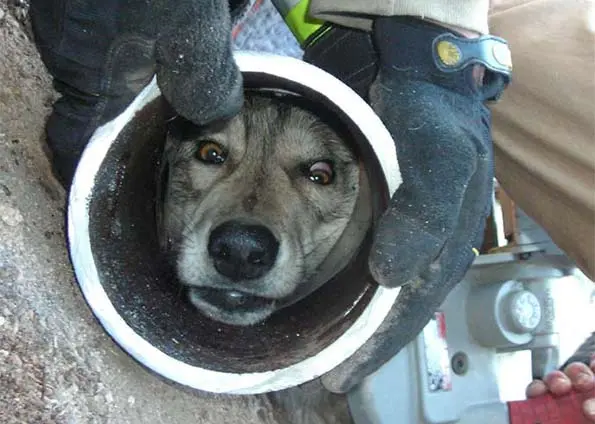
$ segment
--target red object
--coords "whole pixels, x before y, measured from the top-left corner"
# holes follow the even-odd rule
[[[595,390],[584,392],[580,392],[573,391],[569,394],[562,396],[553,396],[549,394],[528,400],[508,402],[510,424],[592,424],[585,416],[582,409],[582,404],[584,400],[591,398],[595,398]]]
[[[438,336],[443,340],[446,342],[446,323],[445,314],[442,312],[435,312],[435,317],[438,323]]]
[[[264,0],[256,0],[254,4],[252,6],[250,10],[246,11],[246,15],[242,18],[241,22],[236,25],[232,30],[232,39],[235,40],[240,32],[242,31],[243,27],[243,25],[248,16],[254,15],[260,8],[260,7]]]

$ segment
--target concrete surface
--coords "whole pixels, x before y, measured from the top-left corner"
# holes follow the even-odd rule
[[[351,423],[345,398],[325,392],[317,382],[273,395],[233,397],[194,392],[173,385],[148,372],[117,347],[93,318],[78,289],[67,254],[64,233],[65,193],[51,175],[44,148],[43,125],[55,95],[51,88],[51,81],[37,54],[27,30],[26,5],[18,0],[0,0],[0,423],[172,423],[237,424],[263,423],[296,424]]]

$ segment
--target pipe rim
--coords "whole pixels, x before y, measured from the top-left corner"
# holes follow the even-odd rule
[[[331,370],[351,356],[373,335],[389,312],[397,298],[400,288],[387,288],[379,286],[362,313],[349,328],[332,343],[317,354],[290,366],[264,372],[246,373],[228,373],[192,366],[169,356],[158,349],[132,330],[117,312],[102,286],[93,257],[89,233],[89,199],[93,192],[95,177],[112,143],[123,129],[144,106],[161,95],[155,77],[118,117],[98,128],[91,138],[79,162],[71,188],[67,213],[67,235],[71,259],[78,284],[88,305],[104,329],[124,351],[145,366],[163,377],[188,387],[214,393],[241,394],[256,394],[280,390],[299,385],[317,378]],[[238,51],[233,54],[241,72],[258,73],[282,78],[314,90],[339,107],[358,127],[369,142],[381,166],[390,194],[394,193],[401,182],[401,178],[393,139],[381,120],[367,103],[346,85],[325,71],[298,59],[270,54]]]

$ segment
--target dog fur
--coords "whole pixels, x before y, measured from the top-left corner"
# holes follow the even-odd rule
[[[172,254],[180,283],[187,289],[188,298],[197,309],[214,320],[234,325],[251,325],[262,321],[278,310],[296,302],[312,292],[323,283],[316,275],[350,221],[357,201],[361,181],[358,161],[338,128],[312,111],[302,102],[287,96],[247,92],[242,112],[231,120],[199,128],[179,117],[171,123],[165,147],[162,203],[159,221],[161,245]],[[271,269],[256,278],[230,278],[218,271],[208,246],[215,230],[227,222],[265,227],[278,242],[278,252]],[[196,156],[206,144],[225,155],[224,161],[206,162]],[[315,177],[332,168],[331,183],[321,184]],[[237,236],[244,237],[247,233],[240,231]],[[342,255],[347,256],[352,252],[346,251]],[[358,246],[351,247],[354,252]]]

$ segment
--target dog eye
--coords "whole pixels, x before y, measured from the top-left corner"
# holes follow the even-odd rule
[[[215,164],[220,164],[224,162],[226,158],[226,153],[222,147],[218,144],[212,141],[202,141],[199,145],[195,156],[199,160],[206,163]]]
[[[313,183],[323,185],[328,185],[333,181],[334,175],[333,171],[332,164],[326,161],[320,161],[313,164],[309,167],[308,173],[308,177]]]

